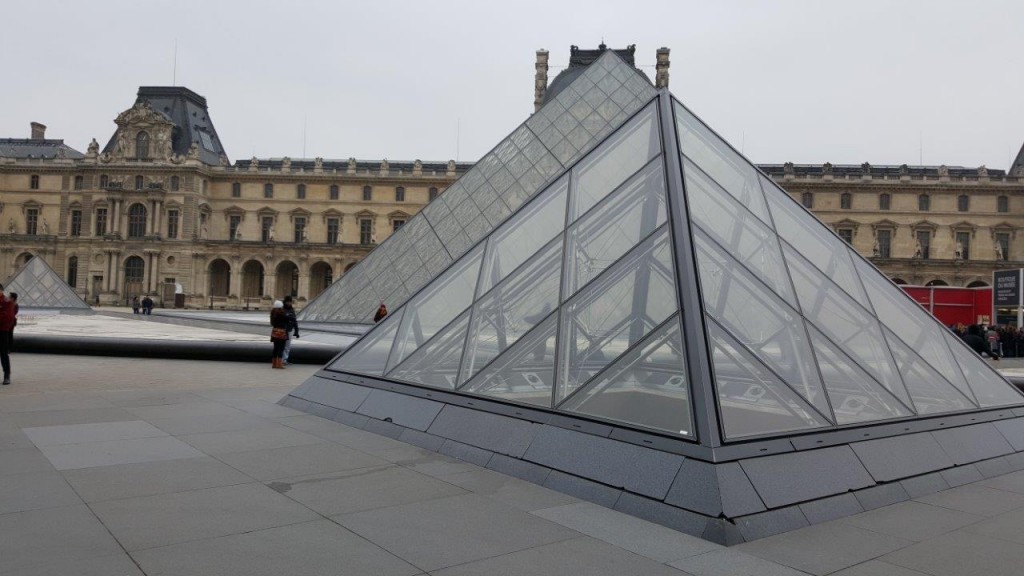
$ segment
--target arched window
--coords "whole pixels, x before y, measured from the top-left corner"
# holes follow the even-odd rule
[[[104,174],[100,176],[99,182],[99,186],[101,189],[106,188],[109,184],[109,176],[105,174]]]
[[[432,188],[429,188],[428,197],[428,201],[432,201],[433,200],[438,196],[439,192],[438,193],[438,188],[434,187],[430,187]]]
[[[143,259],[138,256],[130,256],[125,263],[124,278],[126,289],[130,292],[134,292],[139,290],[144,279],[145,267]]]
[[[137,175],[135,178],[135,189],[138,190],[142,190],[144,187],[144,177],[141,175]]]
[[[804,207],[808,209],[813,209],[813,193],[809,192],[802,193],[801,201]]]
[[[918,198],[918,205],[919,211],[930,211],[930,197],[926,194],[921,194]]]
[[[367,185],[363,187],[362,196],[363,201],[372,201],[372,186]]]
[[[144,205],[140,203],[135,203],[129,208],[128,217],[128,238],[140,238],[144,237],[146,229],[146,209]]]
[[[239,182],[233,182],[232,185],[232,192],[231,194],[233,198],[239,198],[241,195],[241,186]]]
[[[967,212],[969,209],[969,196],[965,195],[960,195],[957,199],[957,207],[958,211],[963,212]]]
[[[136,137],[136,155],[137,159],[148,159],[149,155],[149,138],[148,133],[144,131],[140,131]]]
[[[264,186],[264,198],[268,199],[273,198],[274,186],[272,183],[266,183]]]
[[[306,197],[306,185],[304,184],[298,184],[297,187],[297,198],[300,199],[305,199]]]
[[[891,194],[884,193],[879,195],[879,209],[885,211],[890,210],[891,202]]]
[[[339,200],[339,186],[336,184],[332,184],[330,187],[330,200]]]
[[[852,205],[852,195],[849,193],[843,193],[840,197],[840,209],[851,209]]]
[[[1005,213],[1009,212],[1009,200],[1008,196],[1002,195],[997,198],[997,211],[1000,213]]]
[[[170,191],[179,191],[180,187],[180,178],[177,176],[171,176],[170,181]]]
[[[78,264],[78,260],[77,256],[71,256],[68,260],[66,283],[73,288],[77,286]]]
[[[405,188],[401,186],[395,188],[395,202],[405,202]]]

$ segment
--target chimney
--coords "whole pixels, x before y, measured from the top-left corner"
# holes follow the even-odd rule
[[[40,140],[45,139],[46,126],[40,123],[36,122],[31,122],[31,139],[36,140]]]
[[[670,49],[666,47],[662,47],[657,50],[656,55],[656,69],[655,88],[667,88],[669,84],[669,72],[668,70],[670,65],[669,58]]]
[[[535,81],[535,113],[542,106],[546,92],[548,81],[548,58],[549,54],[547,50],[541,49],[536,52],[536,62],[535,66],[536,70]]]

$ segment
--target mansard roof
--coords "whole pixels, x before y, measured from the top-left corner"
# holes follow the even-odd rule
[[[84,158],[84,154],[66,145],[62,139],[0,138],[0,157],[24,159],[51,159],[61,157],[71,159],[77,159]]]

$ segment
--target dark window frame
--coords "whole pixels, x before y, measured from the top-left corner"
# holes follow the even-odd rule
[[[997,213],[1009,213],[1009,197],[1005,195],[1001,195],[997,197]]]
[[[296,193],[297,199],[306,199],[306,184],[301,183],[296,186]]]
[[[331,184],[329,192],[329,200],[339,200],[340,196],[340,190],[339,185],[335,184]]]
[[[264,183],[264,199],[272,199],[274,194],[274,187],[273,183]]]
[[[33,190],[38,190],[40,187],[40,176],[36,174],[32,174],[34,175],[30,175],[30,179],[29,188]]]
[[[148,218],[148,212],[145,205],[137,202],[128,207],[128,219],[127,238],[144,238],[146,234],[146,226]]]
[[[172,209],[167,211],[168,219],[167,237],[170,239],[176,239],[178,235],[179,211],[176,209]]]
[[[74,237],[81,236],[83,218],[81,209],[72,209],[70,212],[70,224],[69,235]]]
[[[364,185],[362,191],[362,201],[372,201],[372,195],[373,191],[372,186],[368,185]]]
[[[406,190],[403,186],[399,186],[395,188],[395,202],[405,202],[406,195],[405,194]]]
[[[852,209],[852,194],[847,192],[840,195],[840,208],[846,210]]]
[[[962,194],[957,197],[957,212],[968,212],[970,209],[970,198],[967,194]]]
[[[241,184],[238,182],[233,182],[232,187],[231,196],[234,198],[241,198]]]

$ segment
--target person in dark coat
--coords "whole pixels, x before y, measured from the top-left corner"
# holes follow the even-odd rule
[[[273,345],[273,353],[272,368],[279,369],[284,369],[283,358],[283,352],[287,339],[289,322],[284,310],[282,301],[278,300],[273,303],[270,315],[270,322],[272,327],[271,338]]]
[[[149,297],[151,296],[145,295],[141,302],[143,311],[143,314],[147,315],[151,315],[154,305],[154,301]]]
[[[284,297],[283,304],[283,309],[288,319],[289,323],[287,330],[288,334],[288,338],[285,344],[282,359],[284,367],[288,365],[289,356],[293,338],[298,339],[300,336],[296,313],[293,304],[293,299],[291,295]]]
[[[131,307],[133,311],[133,314],[140,314],[140,300],[137,295],[132,297],[131,303]]]
[[[374,316],[374,322],[376,323],[383,319],[386,315],[387,317],[388,311],[383,301],[382,301]]]
[[[0,365],[3,371],[3,378],[2,385],[9,385],[11,374],[10,354],[13,344],[13,331],[17,321],[18,307],[17,302],[18,297],[16,293],[12,293],[7,296],[4,295],[2,286],[0,286]]]
[[[979,326],[975,325],[968,326],[967,332],[963,339],[967,345],[980,355],[987,355],[994,360],[999,360],[999,355],[991,349],[987,340],[983,337]]]

